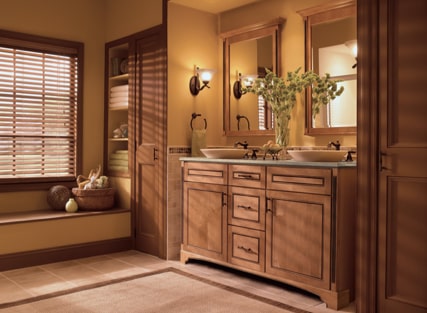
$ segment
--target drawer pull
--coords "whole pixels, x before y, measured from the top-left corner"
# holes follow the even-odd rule
[[[241,208],[245,210],[252,211],[258,211],[250,206],[241,205],[237,205],[238,208]]]
[[[250,248],[247,248],[243,246],[238,246],[237,248],[242,250],[248,253],[257,255],[257,253]]]
[[[252,175],[248,174],[237,174],[237,177],[247,179],[255,179]]]

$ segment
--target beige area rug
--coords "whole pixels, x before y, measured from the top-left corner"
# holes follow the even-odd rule
[[[25,299],[13,302],[0,304],[0,312],[44,312],[65,312],[69,313],[98,312],[112,312],[116,313],[123,312],[129,313],[136,312],[152,313],[156,312],[199,312],[203,313],[216,312],[272,313],[279,312],[310,313],[307,311],[292,307],[286,304],[267,299],[232,287],[227,286],[172,268],[98,283]]]

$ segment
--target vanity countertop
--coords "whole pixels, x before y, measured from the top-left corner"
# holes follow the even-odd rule
[[[332,168],[336,168],[351,167],[349,168],[357,167],[357,162],[354,161],[350,162],[341,161],[343,162],[301,162],[293,160],[277,160],[267,159],[263,160],[262,157],[255,160],[249,159],[219,159],[200,157],[181,157],[179,161],[188,162],[194,162],[217,163],[233,164],[248,165],[259,165],[278,166],[301,167],[315,167]]]

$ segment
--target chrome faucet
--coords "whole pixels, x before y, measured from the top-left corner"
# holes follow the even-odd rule
[[[248,149],[248,145],[250,145],[246,142],[248,141],[244,141],[243,143],[239,141],[234,143],[234,147],[237,148],[239,145],[243,147],[244,149]]]
[[[336,143],[332,142],[332,141],[328,143],[327,147],[330,148],[333,146],[334,146],[336,150],[340,150],[341,143],[340,145],[340,143],[337,139]]]

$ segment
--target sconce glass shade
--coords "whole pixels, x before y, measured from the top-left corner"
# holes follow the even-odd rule
[[[258,75],[245,75],[241,77],[241,80],[244,86],[247,87],[251,87],[253,84],[256,78],[258,78]]]
[[[210,69],[199,69],[197,66],[195,70],[195,75],[191,77],[189,85],[190,91],[192,95],[198,95],[199,91],[205,88],[205,87],[210,88],[210,86],[208,85],[212,78],[215,71]],[[201,80],[203,84],[200,88],[200,80]]]
[[[352,67],[353,69],[357,67],[357,40],[349,40],[344,43],[346,47],[347,47],[351,50],[352,54],[356,60],[356,62]]]
[[[242,85],[247,88],[252,86],[255,80],[258,76],[259,75],[243,75],[243,76],[239,73],[238,78],[233,85],[233,91],[234,97],[239,100],[244,93],[243,91],[242,93]]]
[[[356,59],[357,55],[357,40],[350,40],[345,42],[345,46],[351,50],[352,54]]]

